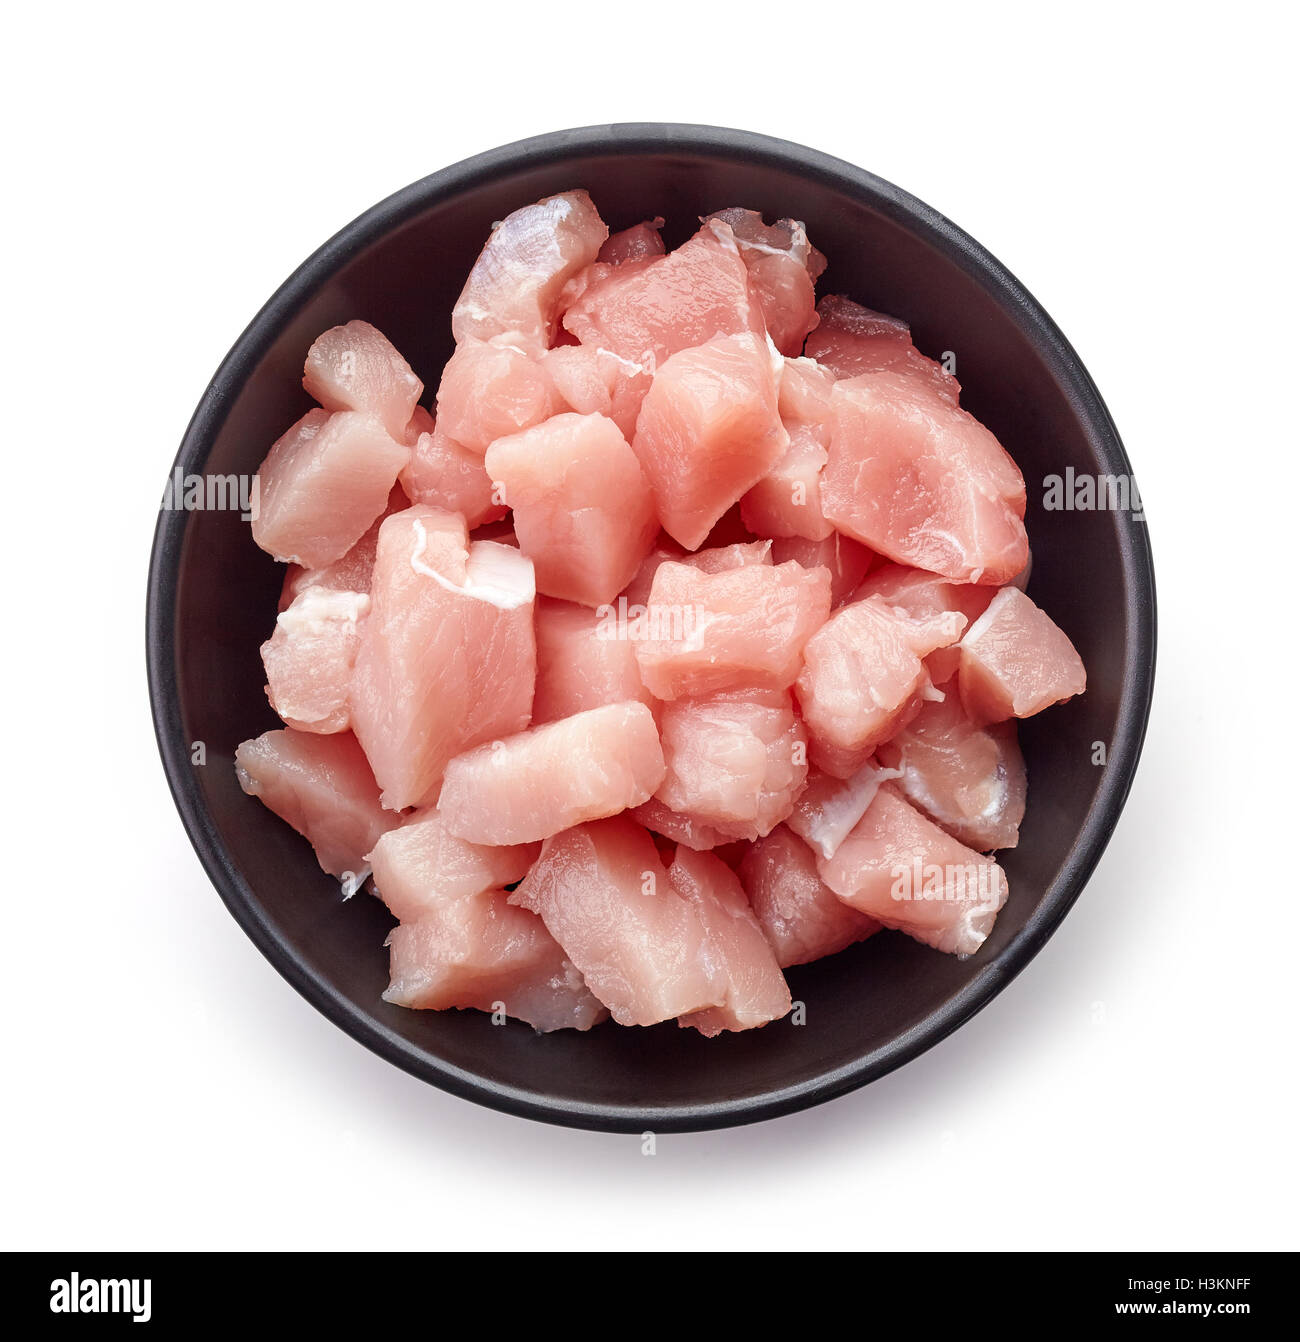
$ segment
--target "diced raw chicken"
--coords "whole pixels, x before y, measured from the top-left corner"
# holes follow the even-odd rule
[[[876,568],[857,589],[853,599],[878,596],[891,605],[901,607],[917,619],[927,619],[947,611],[959,611],[971,625],[983,614],[998,589],[981,585],[954,583],[932,573],[888,562]],[[959,654],[958,645],[935,650],[926,659],[927,668],[935,685],[943,685],[957,670]]]
[[[958,680],[962,699],[968,713],[977,721],[996,722],[1011,717],[1028,717],[1085,691],[1086,675],[1082,661],[1068,637],[1027,595],[1012,586],[998,591],[982,616],[974,622],[961,641]]]
[[[666,249],[660,232],[665,222],[662,217],[656,217],[611,235],[600,250],[596,261],[616,265],[629,260],[640,260],[663,255]]]
[[[820,474],[828,458],[826,449],[815,432],[805,425],[786,425],[790,445],[768,473],[743,496],[740,507],[746,526],[756,535],[771,537],[803,537],[815,543],[835,533],[821,511]]]
[[[833,532],[821,541],[812,541],[799,537],[785,537],[774,540],[772,550],[775,563],[796,562],[808,569],[824,567],[831,576],[831,602],[833,610],[854,595],[877,558],[868,548],[837,532]]]
[[[626,600],[626,608],[629,614],[638,606],[644,608],[649,602],[654,576],[661,564],[668,561],[684,563],[692,557],[662,532],[655,546],[639,567],[637,573],[621,595]]]
[[[310,586],[279,614],[273,634],[260,648],[267,679],[266,692],[273,708],[287,725],[306,732],[329,733],[344,731],[350,726],[349,699],[351,677],[360,640],[360,626],[370,607],[368,594],[335,590],[325,586]]]
[[[800,424],[819,431],[819,439],[824,444],[829,442],[833,387],[836,379],[834,374],[809,357],[785,358],[778,399],[779,411],[786,425]]]
[[[679,848],[667,875],[674,890],[693,908],[703,926],[710,953],[717,963],[725,987],[721,1005],[680,1017],[679,1025],[694,1028],[706,1037],[760,1027],[787,1014],[792,1006],[789,990],[770,946],[737,877],[725,863],[712,854]]]
[[[882,785],[865,814],[831,859],[819,859],[817,866],[823,880],[840,898],[862,912],[941,951],[967,956],[977,950],[986,938],[1008,894],[1006,877],[996,862],[956,841],[903,799],[891,783]]]
[[[665,530],[687,549],[698,549],[718,520],[783,457],[790,441],[777,412],[776,369],[767,343],[748,333],[718,338],[674,355],[661,365],[642,404],[632,444],[654,492],[656,510]]]
[[[353,320],[324,332],[311,346],[305,362],[303,386],[327,411],[366,411],[381,420],[392,439],[402,442],[424,386],[403,357],[380,331],[366,321]]]
[[[607,817],[648,800],[664,779],[664,760],[653,715],[642,702],[625,702],[588,710],[478,747],[450,761],[437,806],[450,832],[471,842],[495,845],[524,843],[538,840],[587,821]]]
[[[667,771],[655,795],[668,808],[731,839],[753,839],[766,834],[788,816],[807,776],[807,737],[795,713],[788,689],[732,691],[694,699],[680,699],[664,705],[660,715],[662,749]]]
[[[907,322],[865,308],[841,296],[831,295],[822,299],[817,308],[819,323],[806,342],[805,353],[839,378],[853,378],[865,373],[889,371],[903,373],[927,383],[934,392],[953,405],[957,405],[960,389],[957,379],[940,364],[924,356],[914,347]]]
[[[556,195],[514,211],[495,227],[473,267],[452,314],[452,333],[458,342],[504,337],[537,353],[552,344],[560,293],[569,278],[594,261],[609,233],[586,191],[576,190]]]
[[[369,871],[366,858],[382,834],[400,821],[381,807],[378,788],[365,756],[353,735],[346,732],[328,735],[308,734],[287,728],[269,731],[238,746],[235,755],[237,777],[244,792],[256,797],[312,844],[322,870],[338,878],[349,878],[354,890]]]
[[[675,812],[655,796],[639,806],[630,809],[628,815],[656,835],[698,851],[712,850],[732,841],[729,836],[689,815]]]
[[[501,518],[507,513],[481,457],[464,449],[454,442],[435,424],[434,431],[420,434],[412,453],[410,463],[400,477],[403,489],[412,501],[464,516],[470,529]]]
[[[643,398],[651,383],[650,374],[607,351],[579,344],[558,345],[540,355],[540,364],[552,387],[554,396],[562,403],[556,410],[566,407],[580,414],[603,414],[614,421],[625,438],[630,442]]]
[[[377,416],[360,412],[311,410],[274,444],[257,472],[258,505],[250,526],[254,541],[277,559],[317,569],[345,555],[384,510],[398,475],[408,462],[411,449],[391,438]]]
[[[778,826],[771,834],[751,845],[739,865],[739,875],[752,909],[781,968],[806,963],[834,954],[878,932],[882,923],[841,901],[819,876],[813,852],[785,826]]]
[[[586,1031],[608,1015],[538,917],[512,906],[505,891],[495,890],[461,901],[453,910],[436,912],[394,928],[386,942],[390,952],[390,983],[383,1000],[405,1007],[432,1009],[467,1008],[496,1012],[524,1021],[543,1033],[567,1027]]]
[[[588,607],[542,597],[536,603],[535,630],[537,649],[537,676],[531,723],[536,726],[608,704],[639,700],[653,709],[655,701],[641,681],[628,619],[619,620],[617,610],[595,611]]]
[[[607,350],[653,374],[676,352],[703,345],[718,337],[748,333],[765,344],[765,329],[760,308],[751,293],[746,268],[732,230],[724,224],[708,221],[690,240],[666,256],[646,262],[629,262],[610,268],[598,282],[590,285],[565,311],[564,326],[586,346]]]
[[[759,301],[768,332],[781,354],[795,356],[802,351],[805,336],[818,324],[813,284],[825,269],[826,259],[809,243],[803,223],[785,218],[766,226],[760,213],[736,207],[720,211],[708,216],[730,226],[735,236],[748,271],[750,282]]]
[[[520,347],[468,339],[459,344],[444,369],[437,393],[437,423],[450,439],[467,452],[482,457],[488,446],[497,439],[541,423],[559,408],[552,383],[541,365]]]
[[[657,698],[668,700],[743,687],[779,689],[790,685],[800,671],[802,650],[810,635],[826,621],[830,606],[830,581],[826,569],[807,570],[796,564],[749,564],[710,575],[684,563],[667,562],[657,568],[642,632],[635,649],[644,683]]]
[[[934,694],[922,658],[937,648],[954,643],[965,626],[964,617],[952,611],[920,621],[874,597],[842,607],[809,638],[804,649],[804,667],[796,683],[796,694],[811,738],[810,757],[819,768],[843,779],[853,776],[880,742],[887,740],[916,714],[926,694]]]
[[[832,857],[844,839],[862,817],[882,783],[901,776],[900,769],[884,767],[874,756],[849,778],[841,779],[818,770],[810,770],[805,788],[799,793],[786,824],[815,851],[825,858]]]
[[[401,487],[394,487],[385,511],[346,554],[332,563],[319,568],[308,569],[296,564],[287,567],[277,611],[284,612],[301,593],[313,588],[368,594],[371,584],[380,527],[385,519],[394,512],[402,511],[410,505]]]
[[[987,428],[934,390],[930,382],[888,370],[837,382],[832,394],[834,417],[828,461],[821,474],[822,510],[835,527],[889,558],[962,582],[999,584],[1012,578],[1025,564],[1029,550],[1023,520],[1026,501],[1024,477]]]
[[[425,433],[432,433],[435,428],[435,418],[427,409],[417,404],[414,408],[401,438],[403,442],[409,446],[414,447],[421,435]]]
[[[381,527],[371,595],[371,610],[363,629],[351,690],[351,722],[383,789],[383,804],[391,810],[434,803],[448,759],[482,742],[524,729],[530,718],[535,672],[533,623],[534,581],[531,563],[512,547],[488,541],[469,542],[463,517],[420,505],[388,518]]]
[[[412,922],[440,910],[453,911],[466,900],[521,880],[540,850],[534,845],[492,847],[469,843],[450,834],[436,807],[412,813],[400,826],[383,834],[368,857],[377,892],[393,915],[402,922]]]
[[[757,564],[772,566],[772,542],[765,540],[736,543],[704,549],[682,555],[679,562],[707,574],[714,574]]]
[[[536,863],[509,901],[538,914],[583,976],[590,990],[609,1008],[615,1020],[622,1025],[650,1025],[722,1003],[727,990],[699,915],[673,888],[650,834],[627,817],[617,816],[569,829],[546,840]]]
[[[785,359],[778,398],[779,414],[791,442],[785,453],[768,474],[742,498],[740,507],[743,524],[755,534],[771,537],[802,537],[813,542],[831,536],[833,529],[821,511],[820,472],[826,461],[830,439],[832,375],[807,358]]]
[[[495,440],[484,459],[488,474],[503,487],[503,496],[511,509],[521,550],[534,562],[538,590],[546,595],[593,606],[607,605],[628,585],[651,548],[659,530],[649,489],[636,456],[613,421],[602,415],[558,414],[532,429]]]
[[[1026,772],[1013,723],[976,724],[968,716],[957,693],[950,691],[942,701],[925,703],[915,718],[878,750],[880,761],[899,773],[898,787],[906,798],[952,836],[978,851],[1016,847],[1026,801]]]

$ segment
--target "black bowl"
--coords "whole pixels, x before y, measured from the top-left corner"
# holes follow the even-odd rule
[[[548,193],[585,186],[613,229],[662,213],[670,246],[685,238],[701,214],[733,204],[801,218],[832,263],[819,287],[907,319],[923,352],[954,351],[965,405],[994,431],[1020,464],[1029,485],[1028,527],[1034,559],[1030,593],[1070,635],[1088,667],[1088,693],[1022,725],[1031,789],[1020,847],[1003,855],[1012,894],[984,948],[965,962],[889,933],[788,975],[807,1020],[710,1040],[672,1025],[539,1036],[515,1021],[499,1027],[477,1012],[414,1012],[385,1004],[387,912],[368,895],[344,903],[303,840],[238,788],[232,761],[237,743],[272,726],[257,648],[272,626],[282,570],[255,546],[237,510],[162,511],[155,538],[148,591],[148,664],[155,726],[170,785],[193,844],[226,905],[262,952],[305,997],[358,1040],[408,1071],[458,1095],[537,1120],[621,1131],[704,1129],[771,1117],[820,1102],[883,1075],[937,1042],[992,999],[1042,946],[1077,897],[1111,835],[1136,767],[1150,706],[1155,650],[1154,581],[1145,526],[1129,512],[1044,510],[1045,477],[1075,473],[1129,477],[1129,464],[1109,415],[1085,369],[1048,316],[1001,265],[950,222],[904,192],[858,168],[800,146],[731,129],[640,123],[564,131],[500,148],[433,174],[380,203],[331,239],[279,289],[238,340],[200,401],[174,464],[184,475],[252,474],[272,441],[310,405],[299,383],[305,351],[318,332],[352,318],[370,319],[398,345],[430,388],[451,349],[449,310],[493,220]]]

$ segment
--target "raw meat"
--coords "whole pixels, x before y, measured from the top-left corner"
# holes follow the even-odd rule
[[[583,976],[590,990],[609,1008],[615,1020],[624,1025],[649,1025],[722,1004],[729,989],[698,913],[674,889],[650,835],[630,819],[620,816],[570,828],[548,839],[530,873],[510,897],[510,902],[538,914]]]
[[[1015,847],[1026,801],[1026,773],[1013,722],[979,726],[967,714],[957,693],[951,692],[941,701],[925,703],[914,719],[878,750],[881,762],[898,771],[898,789],[915,806],[960,841],[980,851]]]
[[[258,505],[250,525],[254,541],[275,558],[310,568],[325,566],[347,554],[384,510],[398,475],[410,459],[410,448],[390,437],[378,417],[363,412],[312,410],[275,443],[257,473]]]
[[[706,1037],[760,1027],[787,1014],[791,1008],[790,994],[778,963],[737,877],[725,863],[712,854],[679,848],[667,874],[674,891],[694,910],[703,927],[710,956],[717,962],[724,987],[720,1005],[679,1017],[680,1026],[694,1028]]]
[[[533,562],[538,590],[546,595],[598,607],[609,603],[626,587],[651,549],[659,529],[646,481],[636,456],[613,421],[601,415],[557,414],[539,426],[495,441],[488,450],[484,464],[512,511],[520,548]]]
[[[744,687],[780,689],[790,685],[799,673],[804,645],[826,619],[830,604],[830,577],[825,569],[804,570],[799,564],[747,564],[710,575],[684,563],[666,561],[656,569],[642,635],[635,648],[644,683],[656,697],[667,700]]]
[[[535,672],[533,624],[534,585],[532,565],[514,548],[488,541],[469,542],[463,517],[419,505],[389,518],[381,528],[371,594],[371,609],[364,626],[351,688],[351,722],[383,790],[383,805],[394,810],[433,804],[450,758],[484,741],[523,730],[530,718]]]
[[[749,333],[719,338],[676,354],[660,367],[640,409],[632,445],[649,480],[662,528],[689,551],[699,547],[717,521],[784,456],[789,439],[777,412],[776,367],[768,344]]]
[[[1069,638],[1029,597],[1014,587],[1006,587],[993,598],[984,614],[972,625],[961,641],[958,679],[962,700],[971,716],[978,721],[993,722],[1012,717],[1027,717],[1083,692],[1087,683],[1083,663]]]
[[[586,821],[607,817],[647,801],[664,779],[664,763],[654,717],[642,702],[625,702],[592,709],[485,744],[450,761],[437,806],[450,833],[473,842],[492,845],[515,844],[542,839]]]
[[[752,909],[782,968],[810,962],[840,951],[878,932],[882,923],[841,901],[819,876],[813,852],[785,826],[778,826],[771,834],[749,846],[738,871]]]
[[[967,956],[981,947],[1008,895],[1005,875],[995,862],[954,840],[903,799],[890,782],[880,787],[870,806],[832,858],[817,860],[819,874],[836,895],[854,908],[941,951]]]
[[[839,381],[832,392],[834,416],[828,460],[821,477],[822,509],[835,527],[892,559],[959,581],[1000,584],[1013,578],[1028,559],[1028,545],[1023,520],[1026,498],[1023,476],[993,435],[969,414],[947,401],[929,382],[892,370]]]
[[[473,267],[452,314],[452,330],[457,342],[503,337],[528,349],[539,351],[550,345],[554,331],[560,294],[567,280],[595,260],[609,233],[586,192],[579,190],[562,193],[517,210],[496,225]]]
[[[368,322],[354,320],[326,331],[311,345],[305,363],[303,385],[306,391],[328,411],[365,411],[379,418],[392,439],[405,442],[405,434],[424,386],[406,361],[381,332]]]
[[[367,857],[383,833],[399,821],[380,806],[378,787],[365,756],[353,735],[346,732],[328,735],[308,734],[287,728],[269,731],[240,745],[234,754],[239,785],[310,841],[323,871],[351,883],[350,894],[369,872]]]
[[[469,843],[450,834],[437,808],[431,808],[414,813],[381,836],[368,858],[378,894],[399,922],[412,922],[440,910],[451,910],[467,899],[520,881],[539,852],[537,845],[486,846]]]

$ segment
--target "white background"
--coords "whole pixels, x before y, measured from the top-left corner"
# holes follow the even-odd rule
[[[1296,1247],[1296,561],[1295,112],[1287,11],[1237,3],[1202,24],[1198,7],[1111,6],[609,5],[392,6],[369,4],[21,7],[7,19],[4,375],[8,910],[3,920],[3,1246],[346,1248],[523,1247]],[[639,118],[733,124],[812,144],[898,182],[961,224],[1018,274],[1067,332],[1107,398],[1138,470],[1157,563],[1162,644],[1154,716],[1132,798],[1098,873],[1058,934],[1009,990],[949,1040],[886,1080],[811,1112],[741,1130],[662,1138],[652,1159],[633,1137],[580,1133],[514,1120],[442,1094],[367,1053],[296,996],[239,932],[200,870],[167,794],[148,719],[143,659],[144,576],[158,497],[189,414],[220,359],[259,305],[304,256],[368,205],[427,172],[498,143],[565,126]]]

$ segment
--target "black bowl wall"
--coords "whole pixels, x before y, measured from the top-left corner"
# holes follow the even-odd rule
[[[786,1112],[862,1084],[916,1054],[968,1017],[1021,968],[1065,914],[1104,846],[1128,789],[1146,723],[1154,658],[1154,592],[1144,526],[1123,513],[1043,511],[1043,477],[1064,471],[1127,474],[1129,467],[1098,393],[1055,327],[1003,268],[948,222],[896,188],[844,163],[777,140],[711,128],[654,125],[587,128],[509,146],[433,175],[379,205],[330,241],[288,281],[240,338],[199,405],[175,465],[185,473],[252,475],[273,439],[310,406],[299,380],[307,346],[322,329],[358,316],[377,324],[404,353],[431,390],[450,351],[449,311],[494,219],[550,192],[585,186],[613,229],[663,213],[670,246],[688,235],[699,215],[734,203],[803,220],[831,264],[819,287],[906,318],[925,353],[954,352],[965,405],[994,431],[1020,464],[1029,486],[1028,526],[1034,558],[1031,592],[1073,638],[1089,670],[1088,694],[1025,725],[1022,736],[1032,786],[1020,847],[1004,856],[1012,894],[986,946],[965,962],[889,933],[788,977],[807,1020],[709,1041],[673,1025],[538,1036],[515,1022],[498,1028],[478,1012],[415,1013],[385,1005],[387,913],[368,896],[344,903],[301,839],[238,788],[231,759],[238,742],[276,724],[265,699],[258,647],[271,630],[282,572],[253,542],[235,510],[161,513],[150,578],[149,665],[157,731],[174,794],[197,850],[221,895],[261,950],[316,1006],[388,1059],[454,1092],[535,1118],[619,1130],[704,1128]],[[1094,765],[1094,742],[1105,743],[1109,763]],[[206,763],[194,764],[193,743],[203,742]]]

